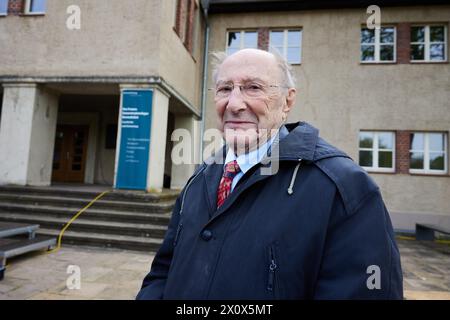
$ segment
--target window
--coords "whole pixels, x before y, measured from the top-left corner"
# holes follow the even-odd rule
[[[235,52],[245,48],[258,48],[258,35],[256,31],[229,31],[227,34],[227,54],[229,55]]]
[[[396,62],[396,28],[392,26],[387,26],[377,29],[361,28],[361,62]]]
[[[2,16],[7,15],[8,11],[8,0],[0,0],[0,16]]]
[[[46,10],[46,0],[26,0],[25,5],[25,14],[45,14]]]
[[[177,34],[188,51],[192,54],[193,48],[193,38],[195,27],[196,16],[197,6],[195,0],[177,0],[176,10],[175,23],[174,29]]]
[[[428,26],[415,26],[411,27],[411,62],[419,61],[423,62],[442,61],[447,61],[447,30],[445,26],[441,25],[440,26],[436,25],[431,26],[427,25]]]
[[[302,34],[302,30],[275,30],[270,32],[270,38],[269,43],[270,47],[277,49],[287,60],[290,64],[301,64],[301,52]]]
[[[361,131],[359,135],[359,165],[369,171],[394,172],[395,155],[394,153],[395,137],[393,132],[375,132]]]
[[[416,173],[446,174],[447,170],[447,137],[445,133],[429,133],[418,132],[410,134],[410,173]]]

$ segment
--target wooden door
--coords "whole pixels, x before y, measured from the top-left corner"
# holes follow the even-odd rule
[[[57,127],[55,142],[52,180],[56,182],[84,182],[84,176],[85,170],[88,139],[88,134],[89,130],[88,126],[76,126],[62,125]]]

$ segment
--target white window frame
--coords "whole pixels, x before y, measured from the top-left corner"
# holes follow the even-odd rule
[[[358,164],[360,163],[359,158],[359,151],[372,151],[372,167],[362,166],[361,167],[370,172],[377,172],[394,173],[396,169],[396,136],[394,131],[371,131],[361,130],[358,135]],[[392,167],[390,168],[379,167],[379,151],[392,151]],[[379,149],[378,144],[379,146],[378,135],[381,133],[388,133],[392,135],[392,149]],[[360,133],[368,133],[373,134],[373,144],[372,148],[363,148],[359,147],[360,139]]]
[[[299,56],[299,61],[293,61],[295,62],[288,61],[288,63],[293,65],[300,64],[301,64],[302,60],[302,48],[303,36],[303,32],[302,28],[293,28],[289,29],[275,29],[269,30],[269,45],[270,47],[271,39],[271,32],[283,32],[283,48],[282,52],[280,52],[287,61],[287,51],[289,47],[288,44],[288,35],[290,31],[295,32],[300,32]]]
[[[226,50],[225,50],[228,55],[228,49],[229,49],[228,45],[229,41],[229,35],[231,32],[236,33],[240,33],[240,38],[239,49],[237,50],[241,50],[248,47],[245,47],[245,33],[256,33],[257,39],[258,42],[258,32],[257,30],[253,30],[249,29],[251,30],[227,30],[226,37],[226,41],[225,46]],[[257,44],[256,49],[258,45],[259,44]]]
[[[366,64],[375,63],[383,63],[392,64],[397,62],[397,29],[395,25],[383,25],[379,28],[375,28],[374,33],[375,40],[375,44],[367,43],[362,43],[362,39],[361,34],[362,29],[367,29],[366,25],[360,28],[360,46],[359,51],[360,59],[360,63]],[[380,43],[381,28],[393,28],[394,32],[394,43]],[[393,46],[393,60],[384,61],[386,60],[380,60],[380,46],[383,45],[389,45],[389,44]],[[374,45],[374,60],[370,61],[364,61],[361,59],[362,47],[364,45]]]
[[[25,7],[24,14],[27,15],[44,15],[47,13],[45,12],[33,12],[29,9],[31,9],[32,0],[26,0],[25,3]],[[47,6],[47,3],[46,4]]]
[[[424,174],[439,175],[443,175],[447,174],[447,165],[448,159],[447,155],[448,151],[447,142],[448,136],[446,132],[426,132],[414,131],[410,134],[424,134],[424,149],[420,150],[410,149],[409,152],[409,162],[411,158],[411,153],[419,152],[424,154],[424,169],[409,169],[409,172],[413,174],[415,173]],[[444,144],[444,151],[443,149],[444,157],[444,169],[442,170],[430,169],[429,166],[430,152],[438,152],[436,151],[429,151],[429,134],[437,134],[435,133],[443,134]]]
[[[8,14],[8,0],[3,0],[5,5],[6,5],[5,11],[3,12],[0,11],[0,16],[7,16]]]
[[[424,63],[422,62],[431,63],[440,63],[448,61],[448,42],[447,29],[448,31],[447,25],[443,24],[428,24],[430,25],[417,24],[410,27],[425,27],[425,42],[410,42],[410,49],[412,45],[417,45],[424,44],[424,60],[413,60],[410,58],[410,63]],[[444,60],[430,60],[430,50],[431,44],[438,43],[442,42],[430,42],[430,27],[440,27],[444,27]]]

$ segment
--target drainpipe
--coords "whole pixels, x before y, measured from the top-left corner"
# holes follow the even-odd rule
[[[205,128],[205,115],[207,92],[208,66],[208,54],[209,40],[210,28],[208,18],[209,0],[202,0],[201,5],[203,9],[203,16],[205,20],[204,48],[203,59],[203,80],[201,96],[201,117],[200,140],[200,153],[199,157],[200,161],[200,165],[203,161],[203,150],[204,144],[203,139]]]

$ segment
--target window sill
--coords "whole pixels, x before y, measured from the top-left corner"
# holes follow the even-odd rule
[[[46,13],[44,12],[30,12],[26,13],[22,13],[21,16],[45,16]]]
[[[366,167],[362,167],[365,171],[369,173],[386,174],[396,174],[395,169],[385,169],[387,170],[371,168]]]
[[[195,58],[192,53],[193,52],[190,52],[184,41],[183,42],[175,27],[172,27],[172,29],[182,44],[183,46],[189,54],[191,57],[194,63],[198,63],[197,62]]]
[[[366,170],[367,173],[372,174],[383,174],[394,175],[398,173],[394,171],[376,171]]]
[[[448,61],[427,61],[423,60],[423,61],[414,60],[410,60],[410,64],[447,64],[450,62]]]
[[[408,173],[412,176],[423,176],[440,177],[450,177],[450,175],[446,172],[441,173],[425,172],[410,172]]]
[[[393,65],[398,63],[395,61],[381,61],[377,62],[375,61],[366,62],[360,61],[360,65]]]

